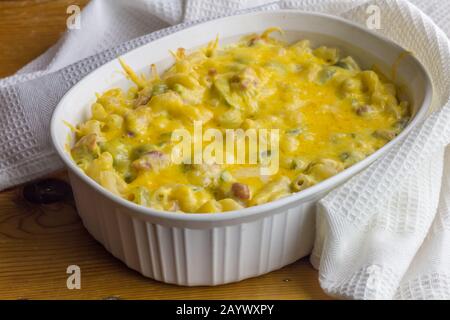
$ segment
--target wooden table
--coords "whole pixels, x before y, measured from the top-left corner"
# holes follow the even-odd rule
[[[111,255],[87,233],[78,217],[74,204],[69,201],[50,205],[34,205],[24,200],[21,193],[22,187],[16,187],[0,193],[0,299],[198,299],[326,299],[318,284],[317,274],[306,258],[282,269],[263,276],[228,285],[213,287],[196,287],[190,288],[164,284],[148,279],[129,269]],[[83,7],[89,0],[20,0],[8,1],[0,0],[0,78],[9,75],[43,52],[55,42],[65,30],[67,17],[66,9],[69,4],[77,4]],[[68,275],[65,270],[72,264],[79,265],[81,269],[81,290],[67,290],[66,282]],[[66,180],[66,174],[62,172],[55,175]]]

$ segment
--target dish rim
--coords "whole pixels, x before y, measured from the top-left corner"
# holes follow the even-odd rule
[[[181,213],[157,210],[137,204],[112,193],[100,185],[81,170],[73,161],[65,149],[58,144],[56,122],[65,103],[70,97],[73,91],[80,86],[82,86],[85,79],[102,68],[108,68],[117,58],[111,60],[91,71],[66,92],[54,110],[52,115],[50,128],[52,143],[58,154],[68,169],[84,182],[110,200],[128,209],[132,212],[147,217],[153,217],[165,220],[211,222],[226,221],[263,214],[273,210],[288,206],[294,203],[300,204],[307,201],[324,192],[329,191],[367,167],[384,154],[409,134],[411,130],[415,127],[425,118],[432,101],[433,89],[430,75],[424,66],[415,56],[410,55],[425,76],[426,82],[425,95],[423,101],[413,118],[398,136],[364,159],[339,173],[311,187],[280,199],[259,205],[231,211],[216,213]],[[232,15],[210,20],[193,25],[181,30],[187,30],[199,25],[239,16],[250,16],[262,14],[279,13],[287,12],[315,16],[337,21],[351,26],[371,35],[399,49],[404,50],[400,45],[380,34],[340,17],[322,13],[310,12],[294,9],[281,9],[270,11],[261,11]],[[150,43],[148,43],[127,52],[128,53],[137,50]]]

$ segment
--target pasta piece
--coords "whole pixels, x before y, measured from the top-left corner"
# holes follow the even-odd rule
[[[189,169],[187,172],[187,176],[189,180],[193,185],[197,185],[206,188],[211,187],[209,188],[214,188],[218,185],[222,170],[220,166],[216,164],[209,164],[203,163],[205,164],[197,164],[189,165]]]
[[[99,182],[100,178],[100,173],[103,171],[112,171],[113,169],[113,158],[111,154],[107,152],[102,152],[97,158],[90,162],[88,167],[86,169],[86,173],[92,178],[98,182]]]
[[[114,169],[113,166],[113,158],[111,154],[107,152],[103,152],[99,157],[93,160],[87,168],[86,171],[87,174],[105,188],[119,196],[124,195],[127,189],[127,185]]]
[[[125,116],[125,124],[126,130],[130,133],[134,135],[144,135],[148,128],[151,118],[150,113],[150,109],[144,106],[140,106],[134,110],[128,112]]]
[[[104,130],[106,131],[121,132],[123,125],[124,120],[122,116],[115,114],[111,114],[106,117],[105,122]]]
[[[342,82],[342,84],[340,88],[341,91],[344,96],[350,94],[357,93],[361,92],[362,88],[362,82],[360,79],[354,78],[348,78]]]
[[[153,97],[150,103],[150,106],[153,111],[163,111],[167,110],[172,116],[177,117],[181,117],[190,122],[195,121],[201,121],[204,123],[208,122],[213,116],[212,112],[205,108],[198,107],[194,108],[187,108],[182,98],[178,94],[173,91],[169,91],[167,92]]]
[[[273,201],[290,194],[290,181],[288,177],[283,176],[266,185],[261,189],[257,192],[250,202],[253,205],[257,205],[268,202]]]
[[[309,40],[304,39],[304,40],[299,41],[292,45],[291,48],[293,48],[296,52],[298,54],[310,53],[312,52]]]
[[[87,136],[85,135],[95,134],[98,140],[102,135],[101,128],[102,128],[102,124],[100,121],[96,120],[88,120],[88,121],[80,125],[77,133],[81,136]]]
[[[340,60],[335,64],[335,66],[340,67],[347,70],[352,71],[360,71],[360,68],[356,61],[352,58],[352,57],[348,56],[347,57]]]
[[[164,79],[166,84],[170,87],[172,87],[176,84],[180,84],[189,89],[195,89],[199,87],[199,82],[194,78],[193,77],[183,73],[178,73],[173,75],[172,75]]]
[[[166,168],[170,163],[170,160],[168,156],[161,152],[156,150],[145,153],[132,163],[133,168],[137,170],[151,170],[155,172],[159,172],[162,169]]]
[[[320,65],[312,63],[308,63],[310,64],[305,65],[301,73],[302,74],[309,80],[307,81],[313,82],[317,80],[318,76],[318,75],[322,69],[322,68]]]
[[[313,51],[314,55],[319,58],[323,59],[327,64],[334,64],[339,60],[339,56],[338,51],[336,48],[329,48],[325,46],[321,46]]]
[[[318,76],[318,80],[320,84],[324,84],[332,79],[333,77],[336,73],[336,69],[333,67],[325,67],[319,72]]]
[[[313,179],[309,176],[305,174],[300,174],[293,180],[291,185],[294,192],[295,191],[296,192],[301,191],[312,186],[316,183],[314,179]]]
[[[98,103],[94,103],[91,108],[92,110],[92,118],[96,120],[103,121],[108,117],[108,114],[102,105]]]
[[[96,133],[92,133],[82,137],[75,145],[71,150],[71,154],[73,158],[79,167],[80,166],[83,170],[86,170],[91,161],[98,157],[100,150],[97,143],[98,139]]]
[[[376,130],[375,132],[374,130],[373,136],[377,138],[384,139],[388,141],[392,140],[396,135],[396,132],[391,130]]]
[[[181,210],[185,212],[190,212],[192,213],[197,212],[198,209],[209,200],[211,200],[211,196],[206,190],[202,188],[184,185],[179,185],[173,190],[172,197],[178,201]]]
[[[287,154],[291,154],[296,152],[299,147],[299,142],[296,136],[289,135],[280,141],[280,146],[281,150]]]
[[[137,204],[149,207],[151,206],[151,202],[150,195],[148,191],[145,187],[140,186],[132,190],[131,196],[131,200]]]
[[[153,92],[153,88],[149,86],[147,86],[138,93],[137,97],[134,102],[134,106],[137,107],[145,105],[149,104],[148,103],[151,99]]]
[[[230,211],[243,209],[244,207],[240,204],[234,200],[229,198],[227,198],[218,201],[222,208],[222,211]]]
[[[362,152],[358,151],[351,151],[349,152],[344,152],[339,155],[340,160],[344,163],[345,167],[348,167],[364,159],[366,155]]]
[[[125,173],[128,169],[130,162],[129,156],[129,152],[127,147],[124,143],[122,139],[118,138],[119,139],[113,139],[109,141],[109,143],[102,145],[102,151],[107,152],[112,155],[113,159],[114,159],[113,163],[114,167],[117,171],[121,173]]]
[[[115,194],[119,196],[123,195],[127,189],[127,185],[117,173],[111,170],[106,170],[108,171],[101,171],[99,175],[99,179],[98,182],[105,188]]]
[[[344,168],[343,164],[337,161],[330,159],[322,159],[314,163],[308,168],[307,172],[313,176],[316,180],[320,181],[328,178],[335,175],[344,169]]]
[[[380,82],[380,81],[377,74],[373,71],[367,70],[368,71],[363,71],[360,73],[360,77],[365,90],[369,92],[369,93],[373,93],[379,90]]]
[[[357,104],[354,106],[355,112],[358,116],[367,116],[375,112],[375,108],[372,106],[368,104],[364,104],[360,105],[361,104]]]
[[[212,199],[203,204],[198,210],[197,212],[200,213],[215,213],[222,212],[222,205],[216,200]]]
[[[243,121],[242,115],[240,111],[236,109],[232,109],[227,111],[220,116],[218,120],[221,125],[225,128],[238,128]]]

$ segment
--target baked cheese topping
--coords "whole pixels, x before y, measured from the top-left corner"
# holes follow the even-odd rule
[[[164,211],[199,213],[223,212],[266,203],[305,189],[336,174],[371,154],[396,136],[405,126],[409,119],[408,102],[398,100],[396,86],[382,75],[372,70],[362,70],[351,56],[340,56],[337,49],[323,46],[312,49],[308,40],[302,40],[292,44],[270,37],[271,32],[280,30],[273,28],[259,35],[253,34],[245,37],[237,43],[220,48],[215,40],[203,49],[188,54],[181,48],[174,53],[175,63],[159,76],[153,65],[151,76],[137,75],[122,62],[124,68],[133,85],[129,90],[111,89],[100,95],[92,106],[92,118],[76,126],[76,142],[71,151],[72,158],[86,174],[113,193],[141,205]],[[258,163],[248,164],[173,162],[171,156],[177,142],[173,141],[172,134],[181,128],[193,134],[195,122],[202,122],[203,132],[210,128],[218,129],[225,136],[226,129],[279,129],[279,167],[274,175],[262,175],[260,169],[273,150],[258,150]]]

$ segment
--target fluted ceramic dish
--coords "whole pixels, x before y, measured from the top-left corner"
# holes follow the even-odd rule
[[[130,267],[148,277],[164,282],[190,286],[199,285],[216,285],[233,282],[263,274],[280,268],[309,254],[313,245],[315,229],[315,203],[328,192],[371,164],[407,135],[410,130],[424,119],[431,102],[432,88],[429,76],[417,59],[412,54],[403,54],[403,59],[397,59],[406,51],[394,43],[356,25],[332,16],[290,10],[253,13],[223,18],[196,25],[169,35],[133,50],[123,55],[123,59],[137,72],[147,72],[150,64],[155,63],[160,71],[166,69],[173,61],[168,51],[181,47],[192,49],[202,46],[219,35],[221,44],[235,42],[243,35],[261,32],[269,27],[277,26],[286,31],[285,38],[290,41],[306,38],[311,40],[313,45],[325,45],[339,48],[346,54],[353,56],[363,68],[369,68],[375,63],[385,74],[390,74],[392,67],[397,61],[396,74],[397,83],[412,106],[413,116],[408,125],[396,138],[368,157],[337,175],[301,192],[267,204],[219,214],[188,214],[158,211],[129,202],[107,191],[82,172],[73,161],[67,150],[68,137],[73,134],[63,121],[75,124],[88,119],[91,104],[95,101],[95,93],[116,87],[128,88],[130,84],[120,72],[121,68],[117,60],[111,61],[92,72],[72,88],[61,100],[54,113],[51,125],[51,135],[55,148],[67,166],[79,214],[87,230],[110,252]]]

